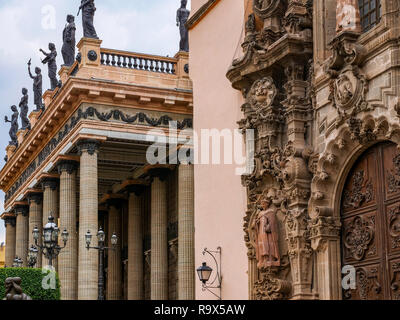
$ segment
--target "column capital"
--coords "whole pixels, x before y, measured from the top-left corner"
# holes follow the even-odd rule
[[[131,179],[133,180],[128,180],[124,181],[121,185],[121,190],[126,191],[127,191],[128,194],[132,194],[133,192],[136,196],[140,196],[145,190],[145,188],[150,184],[146,181],[141,179]]]
[[[69,160],[62,160],[57,163],[57,168],[58,172],[60,175],[64,172],[66,172],[69,174],[71,174],[77,170],[79,164],[77,161]]]
[[[86,151],[90,155],[94,155],[95,152],[97,152],[100,146],[100,141],[93,139],[86,139],[82,140],[79,140],[76,144],[76,145],[78,149],[78,154],[82,156],[82,152]]]
[[[122,202],[126,200],[124,196],[120,194],[107,194],[102,198],[101,202],[106,204],[107,209],[111,208],[109,207],[114,207],[118,209],[120,209],[122,205]]]
[[[14,216],[9,216],[11,215],[7,216],[3,218],[6,229],[10,224],[10,226],[15,227],[16,225],[16,217]]]
[[[29,207],[27,203],[19,203],[21,204],[17,204],[14,208],[15,214],[16,216],[20,215],[25,216],[25,217],[29,215]]]
[[[55,177],[46,177],[42,179],[41,180],[42,189],[44,190],[48,188],[54,191],[55,189],[56,191],[59,181],[59,179]]]
[[[30,193],[27,195],[27,199],[30,206],[31,203],[41,204],[43,200],[43,194],[38,192],[34,192],[36,193]]]
[[[144,167],[144,172],[149,176],[152,178],[157,177],[162,181],[165,181],[167,178],[169,173],[174,169],[174,165],[169,165],[158,164],[154,165],[148,165]]]

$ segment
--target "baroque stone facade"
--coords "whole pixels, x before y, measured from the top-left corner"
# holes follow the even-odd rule
[[[241,108],[244,116],[238,125],[244,134],[248,130],[255,130],[254,172],[241,178],[247,193],[247,209],[244,220],[245,239],[248,250],[250,299],[334,299],[347,298],[374,299],[385,298],[398,299],[399,293],[394,288],[391,294],[382,289],[382,295],[371,293],[374,287],[369,282],[370,274],[344,258],[343,254],[346,250],[359,262],[371,248],[372,238],[386,235],[383,225],[373,229],[356,210],[352,221],[348,223],[343,212],[348,208],[356,209],[371,202],[374,196],[376,182],[383,178],[372,174],[370,166],[350,177],[352,167],[366,157],[364,152],[374,146],[390,142],[399,145],[399,102],[400,86],[398,31],[396,18],[400,12],[398,2],[389,0],[368,1],[369,16],[360,11],[359,1],[345,0],[278,0],[264,1],[254,0],[246,23],[242,56],[233,61],[226,75],[234,89],[240,90],[245,100]],[[391,162],[388,189],[398,193],[398,151],[382,147],[378,152],[386,169]],[[398,283],[398,270],[397,233],[393,231],[393,223],[397,226],[398,217],[395,208],[391,209],[391,229],[392,257],[381,265],[394,265],[389,272],[389,286]],[[352,291],[353,296],[341,288],[342,268],[347,263],[356,267],[356,283],[368,282]],[[264,238],[260,236],[258,225],[264,210],[272,215],[264,229]],[[277,228],[271,228],[271,220],[276,220]],[[272,250],[276,245],[277,238],[278,253]],[[351,187],[345,190],[346,180]]]

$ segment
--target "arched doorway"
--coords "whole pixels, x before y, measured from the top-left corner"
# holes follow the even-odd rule
[[[342,232],[342,265],[354,266],[356,273],[356,289],[342,291],[344,299],[400,299],[400,155],[395,144],[387,142],[378,144],[366,151],[357,161],[348,175],[343,192],[341,206]]]

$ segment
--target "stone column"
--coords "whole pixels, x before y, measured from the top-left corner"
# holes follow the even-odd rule
[[[14,217],[6,217],[4,221],[6,229],[6,239],[5,260],[5,266],[8,267],[12,267],[14,258],[15,258],[16,254],[16,218]]]
[[[41,193],[33,193],[28,195],[29,209],[29,249],[32,245],[36,246],[35,242],[33,238],[33,230],[36,226],[39,230],[39,234],[42,235],[42,220],[43,222],[42,215],[42,202],[43,198]],[[38,254],[37,262],[36,264],[36,268],[42,268],[42,255]],[[39,236],[38,245],[41,245],[43,237]]]
[[[60,176],[60,207],[59,211],[60,217],[60,231],[66,230],[69,234],[69,238],[65,248],[61,250],[58,260],[59,264],[59,275],[61,286],[61,300],[76,300],[78,295],[78,243],[76,226],[77,200],[76,195],[77,191],[76,172],[78,164],[73,161],[63,161],[58,164],[58,169]]]
[[[28,234],[29,230],[29,223],[28,219],[29,209],[27,205],[17,205],[15,209],[15,213],[17,217],[16,220],[16,254],[23,262],[23,267],[27,267],[28,244],[29,240]]]
[[[194,178],[193,165],[184,164],[182,163],[178,169],[178,300],[195,300],[195,273],[194,242]]]
[[[48,219],[51,214],[54,218],[54,222],[58,225],[58,220],[59,216],[58,209],[58,179],[54,178],[45,178],[42,180],[43,198],[43,205],[42,226],[44,226],[48,223]],[[42,261],[42,266],[48,266],[48,260],[43,254]],[[58,271],[58,258],[53,260],[53,267]]]
[[[166,169],[162,170],[158,168],[149,172],[154,177],[151,187],[151,300],[168,300],[168,249],[167,226],[167,174]]]
[[[79,234],[78,243],[79,241],[78,278],[78,300],[96,300],[98,296],[98,251],[93,249],[86,250],[85,235],[89,229],[93,236],[92,241],[92,246],[97,246],[97,239],[96,235],[98,231],[98,152],[99,142],[95,140],[83,140],[78,142],[78,147],[80,155],[80,191]]]
[[[141,185],[132,185],[129,189],[129,201],[128,234],[128,300],[144,300],[144,273],[143,266],[144,268],[143,251],[143,233],[142,210],[142,192],[144,187]]]
[[[122,272],[121,249],[121,210],[120,212],[121,204],[121,200],[114,199],[109,201],[108,204],[109,209],[108,214],[108,232],[107,236],[108,240],[108,247],[112,248],[111,237],[115,231],[118,238],[118,242],[113,250],[109,249],[108,252],[108,262],[107,283],[106,300],[121,300],[122,294]]]

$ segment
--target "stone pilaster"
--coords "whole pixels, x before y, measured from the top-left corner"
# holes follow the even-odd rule
[[[6,229],[6,239],[5,260],[5,266],[8,267],[12,267],[13,261],[16,255],[16,218],[14,217],[6,217],[4,221]]]
[[[128,300],[144,300],[144,273],[143,266],[144,268],[143,251],[143,233],[142,210],[142,192],[144,187],[141,185],[132,185],[129,189],[129,201],[128,236]]]
[[[60,253],[58,258],[59,264],[59,275],[61,286],[61,300],[76,300],[78,296],[78,243],[76,226],[77,200],[76,196],[77,190],[76,171],[78,164],[73,161],[63,161],[58,164],[58,169],[60,176],[60,207],[59,211],[60,217],[60,231],[66,230],[69,234],[69,238],[65,248]]]
[[[78,142],[78,147],[80,155],[80,191],[79,234],[78,243],[79,241],[78,278],[78,300],[96,300],[98,296],[98,254],[97,250],[86,250],[85,235],[88,230],[93,234],[92,246],[97,246],[97,240],[96,236],[98,229],[98,152],[99,142],[95,140],[84,140]]]
[[[122,239],[121,234],[121,200],[114,199],[108,201],[108,231],[107,235],[108,241],[108,247],[113,249],[108,249],[108,262],[107,283],[106,300],[121,300],[122,296],[122,272],[121,249],[121,243]],[[111,237],[115,231],[118,238],[118,243],[114,248],[111,243]]]
[[[178,169],[178,300],[195,300],[195,287],[194,236],[194,178],[193,165],[181,164]]]
[[[33,230],[36,226],[39,230],[39,234],[42,235],[42,220],[43,222],[42,216],[43,210],[42,206],[43,200],[42,193],[33,193],[28,195],[29,209],[29,244],[28,248],[35,244],[33,237]],[[43,255],[39,254],[37,259],[36,268],[42,268],[42,256]],[[40,235],[38,242],[40,246],[42,242],[42,238]]]
[[[42,178],[43,200],[43,205],[42,226],[44,226],[48,223],[48,219],[50,215],[52,215],[56,224],[58,225],[58,220],[59,216],[58,209],[58,185],[59,181],[55,178]],[[53,267],[58,271],[58,257],[53,262]],[[42,267],[49,263],[43,254],[42,261]]]
[[[151,300],[168,300],[168,249],[167,226],[167,181],[166,181],[168,170],[157,166],[157,167],[148,171],[153,177],[151,188]]]
[[[17,217],[16,220],[16,248],[15,253],[23,262],[23,267],[27,267],[28,244],[29,240],[28,234],[29,230],[29,222],[28,217],[29,213],[29,209],[27,205],[17,205],[15,209],[15,213]]]

